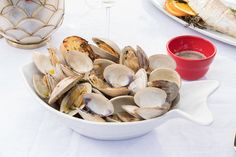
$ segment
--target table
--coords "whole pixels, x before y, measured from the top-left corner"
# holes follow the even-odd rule
[[[215,122],[210,126],[200,126],[182,119],[171,120],[152,132],[142,137],[130,140],[122,141],[98,141],[81,136],[69,129],[41,106],[33,98],[26,88],[20,73],[20,67],[31,60],[32,50],[23,50],[12,48],[2,39],[0,42],[0,99],[0,157],[8,157],[12,156],[23,157],[51,157],[55,156],[60,157],[106,157],[110,156],[115,157],[125,156],[148,157],[212,157],[235,157],[235,152],[233,146],[233,139],[236,126],[236,105],[235,101],[236,77],[236,48],[211,39],[218,49],[218,54],[207,75],[202,79],[210,79],[219,80],[221,84],[220,88],[212,95],[208,101],[211,112],[212,111]],[[165,53],[165,44],[172,37],[185,34],[197,35],[202,36],[202,35],[182,26],[170,19],[159,11],[154,8],[148,0],[119,0],[116,5],[112,8],[111,15],[111,38],[122,46],[139,44],[149,55],[160,52]],[[90,40],[92,36],[103,36],[105,33],[105,9],[91,9],[85,6],[85,0],[68,0],[66,3],[66,12],[64,24],[52,37],[52,43],[58,46],[65,36],[74,35],[79,35]],[[36,51],[46,51],[46,47],[44,47]]]

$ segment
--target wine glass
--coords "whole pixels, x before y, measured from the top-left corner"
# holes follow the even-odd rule
[[[106,12],[106,28],[105,26],[106,30],[106,36],[109,40],[110,36],[110,18],[111,20],[110,15],[111,7],[114,6],[115,2],[117,1],[115,0],[86,0],[87,5],[91,8],[94,9],[101,8],[105,8]]]

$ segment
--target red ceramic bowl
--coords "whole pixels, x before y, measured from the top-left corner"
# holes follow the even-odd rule
[[[216,54],[216,47],[210,41],[200,37],[195,36],[191,36],[185,35],[187,36],[179,36],[172,39],[167,43],[167,50],[169,55],[176,61],[177,65],[176,71],[178,72],[183,79],[188,80],[195,80],[200,78],[204,76],[207,72],[211,63],[212,63],[213,59]],[[201,53],[205,55],[206,57],[207,58],[196,60],[186,59],[178,56],[174,54],[183,51],[190,51],[196,51]]]

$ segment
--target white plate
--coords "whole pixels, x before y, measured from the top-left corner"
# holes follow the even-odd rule
[[[38,71],[32,62],[22,67],[22,72],[25,83],[35,99],[39,101],[38,105],[42,105],[47,110],[57,117],[59,121],[63,122],[67,126],[82,135],[93,138],[103,140],[116,140],[127,139],[137,137],[145,134],[151,131],[155,128],[159,126],[163,123],[173,118],[181,117],[194,122],[201,125],[207,125],[211,124],[213,120],[212,115],[208,108],[207,103],[207,98],[210,94],[214,92],[219,85],[218,81],[207,80],[205,81],[196,81],[183,84],[180,91],[180,101],[175,108],[168,112],[164,115],[160,117],[148,120],[138,122],[118,123],[100,123],[87,121],[67,115],[58,111],[47,104],[35,93],[33,86],[32,79],[32,75],[39,72]]]
[[[230,36],[222,33],[207,29],[200,29],[192,26],[188,26],[190,28],[200,33],[215,39],[220,41],[231,45],[236,46],[236,38]],[[176,21],[182,24],[183,25],[187,26],[187,25],[189,24],[184,21],[172,15],[165,10],[163,6],[164,6],[165,0],[151,0],[155,7],[157,8],[168,16],[175,20]]]

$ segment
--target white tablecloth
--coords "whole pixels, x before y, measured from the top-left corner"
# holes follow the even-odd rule
[[[19,69],[24,64],[31,61],[31,51],[21,50],[13,48],[7,45],[3,38],[0,42],[0,147],[0,157],[73,157],[106,157],[110,156],[115,157],[125,156],[148,157],[223,157],[232,157],[236,156],[233,146],[233,139],[236,128],[236,105],[235,101],[236,97],[236,48],[211,39],[218,49],[218,53],[210,70],[204,79],[212,79],[219,80],[221,84],[220,88],[211,96],[208,102],[214,117],[214,123],[210,126],[200,126],[182,119],[171,120],[147,135],[139,138],[123,141],[98,141],[84,137],[74,132],[59,121],[52,115],[45,110],[37,101],[33,99],[23,82]],[[122,46],[139,44],[149,55],[160,52],[165,53],[165,44],[172,37],[185,34],[201,35],[176,23],[154,8],[148,0],[118,0],[116,5],[112,8],[111,15],[111,39],[116,41]],[[86,6],[84,0],[66,0],[66,14],[64,24],[53,36],[52,41],[57,47],[64,37],[70,35],[78,35],[89,39],[93,36],[104,36],[105,32],[105,9],[91,9]],[[45,47],[39,51],[47,51]]]

